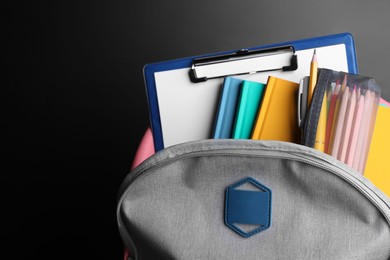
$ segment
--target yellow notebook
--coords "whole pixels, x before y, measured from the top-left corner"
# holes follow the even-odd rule
[[[297,124],[297,101],[299,84],[271,76],[269,76],[265,92],[252,134],[252,139],[263,140],[275,140],[292,142],[296,143],[300,143],[300,131]]]
[[[388,164],[389,160],[390,152],[390,108],[379,105],[376,117],[376,121],[366,165],[364,176],[366,177],[387,195],[390,197],[390,168]]]

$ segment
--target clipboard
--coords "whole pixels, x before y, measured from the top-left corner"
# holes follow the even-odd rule
[[[148,101],[151,126],[156,152],[166,147],[185,142],[211,138],[220,90],[225,76],[233,76],[245,80],[259,82],[265,84],[270,75],[299,83],[302,77],[309,75],[310,63],[314,48],[316,50],[320,68],[325,68],[352,73],[358,73],[355,47],[353,37],[350,33],[337,34],[244,49],[190,57],[156,63],[148,64],[144,67],[144,77]],[[253,64],[263,64],[258,68],[254,68]],[[233,70],[239,68],[237,72]],[[241,69],[245,67],[246,71]],[[268,66],[271,62],[272,66]]]

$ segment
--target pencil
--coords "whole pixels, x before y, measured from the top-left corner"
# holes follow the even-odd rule
[[[327,115],[327,94],[325,91],[324,96],[322,103],[320,115],[318,121],[318,122],[315,141],[314,148],[322,152],[324,152],[325,148],[326,125]]]
[[[356,87],[355,85],[353,89],[349,99],[345,116],[342,133],[341,144],[339,151],[338,159],[343,162],[346,162],[346,155],[350,137],[351,131],[352,122],[354,114],[354,112],[356,104],[356,96],[357,90],[356,92]]]
[[[308,100],[308,106],[310,106],[314,90],[317,80],[318,69],[318,65],[316,53],[316,49],[315,48],[313,55],[310,68],[310,77],[309,81]]]
[[[341,140],[343,124],[349,96],[349,87],[345,87],[343,92],[342,93],[342,94],[338,96],[341,97],[341,100],[338,100],[339,105],[337,104],[336,103],[337,112],[335,116],[334,125],[334,133],[332,133],[332,145],[330,148],[330,153],[333,157],[337,158]]]
[[[361,123],[363,114],[363,110],[365,102],[365,96],[360,94],[360,87],[357,92],[357,96],[358,102],[357,100],[356,108],[354,113],[354,117],[352,122],[350,140],[348,146],[346,158],[346,162],[349,166],[353,167],[354,156],[355,156],[359,132],[361,127]],[[354,168],[357,170],[359,169]]]
[[[328,111],[327,122],[326,128],[325,145],[325,153],[329,153],[329,146],[331,135],[332,130],[335,111],[338,95],[340,90],[340,86],[337,81],[335,89],[331,95],[330,103]]]
[[[369,137],[373,130],[375,122],[375,117],[377,108],[377,104],[379,103],[378,99],[376,96],[375,92],[369,90],[367,90],[371,92],[370,95],[370,101],[368,112],[367,121],[365,125],[365,130],[363,138],[363,145],[358,171],[363,174],[364,174],[365,167],[368,154],[370,146],[370,141]]]
[[[331,100],[332,95],[337,85],[334,81],[333,84],[332,82],[329,88],[328,87],[326,91],[327,95],[327,111],[329,112]]]
[[[371,91],[367,90],[366,90],[364,94],[365,96],[365,102],[364,106],[363,113],[360,130],[359,129],[358,141],[353,163],[352,167],[360,172],[360,160],[362,160],[363,156],[362,157],[364,146],[364,138],[366,134],[366,124],[368,123],[369,119],[369,114],[371,113],[370,108],[372,106]]]

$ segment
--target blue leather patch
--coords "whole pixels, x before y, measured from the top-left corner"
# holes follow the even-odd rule
[[[271,223],[271,190],[267,187],[258,182],[254,178],[247,177],[234,184],[226,189],[225,216],[225,224],[238,234],[246,238],[258,233],[269,228]],[[246,227],[245,231],[243,227]]]

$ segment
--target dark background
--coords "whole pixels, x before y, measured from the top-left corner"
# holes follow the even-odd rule
[[[368,1],[364,0],[350,1],[343,0],[321,1],[213,1],[209,0],[187,1],[79,1],[12,1],[2,4],[2,75],[0,105],[2,137],[1,141],[2,211],[2,235],[8,241],[2,254],[11,253],[11,259],[121,259],[122,245],[117,229],[116,218],[116,196],[121,181],[128,172],[138,144],[148,125],[148,113],[144,88],[142,68],[147,63],[201,54],[242,48],[342,32],[351,32],[355,38],[360,73],[375,78],[382,86],[383,97],[390,99],[388,82],[390,54],[390,2],[386,0]]]

